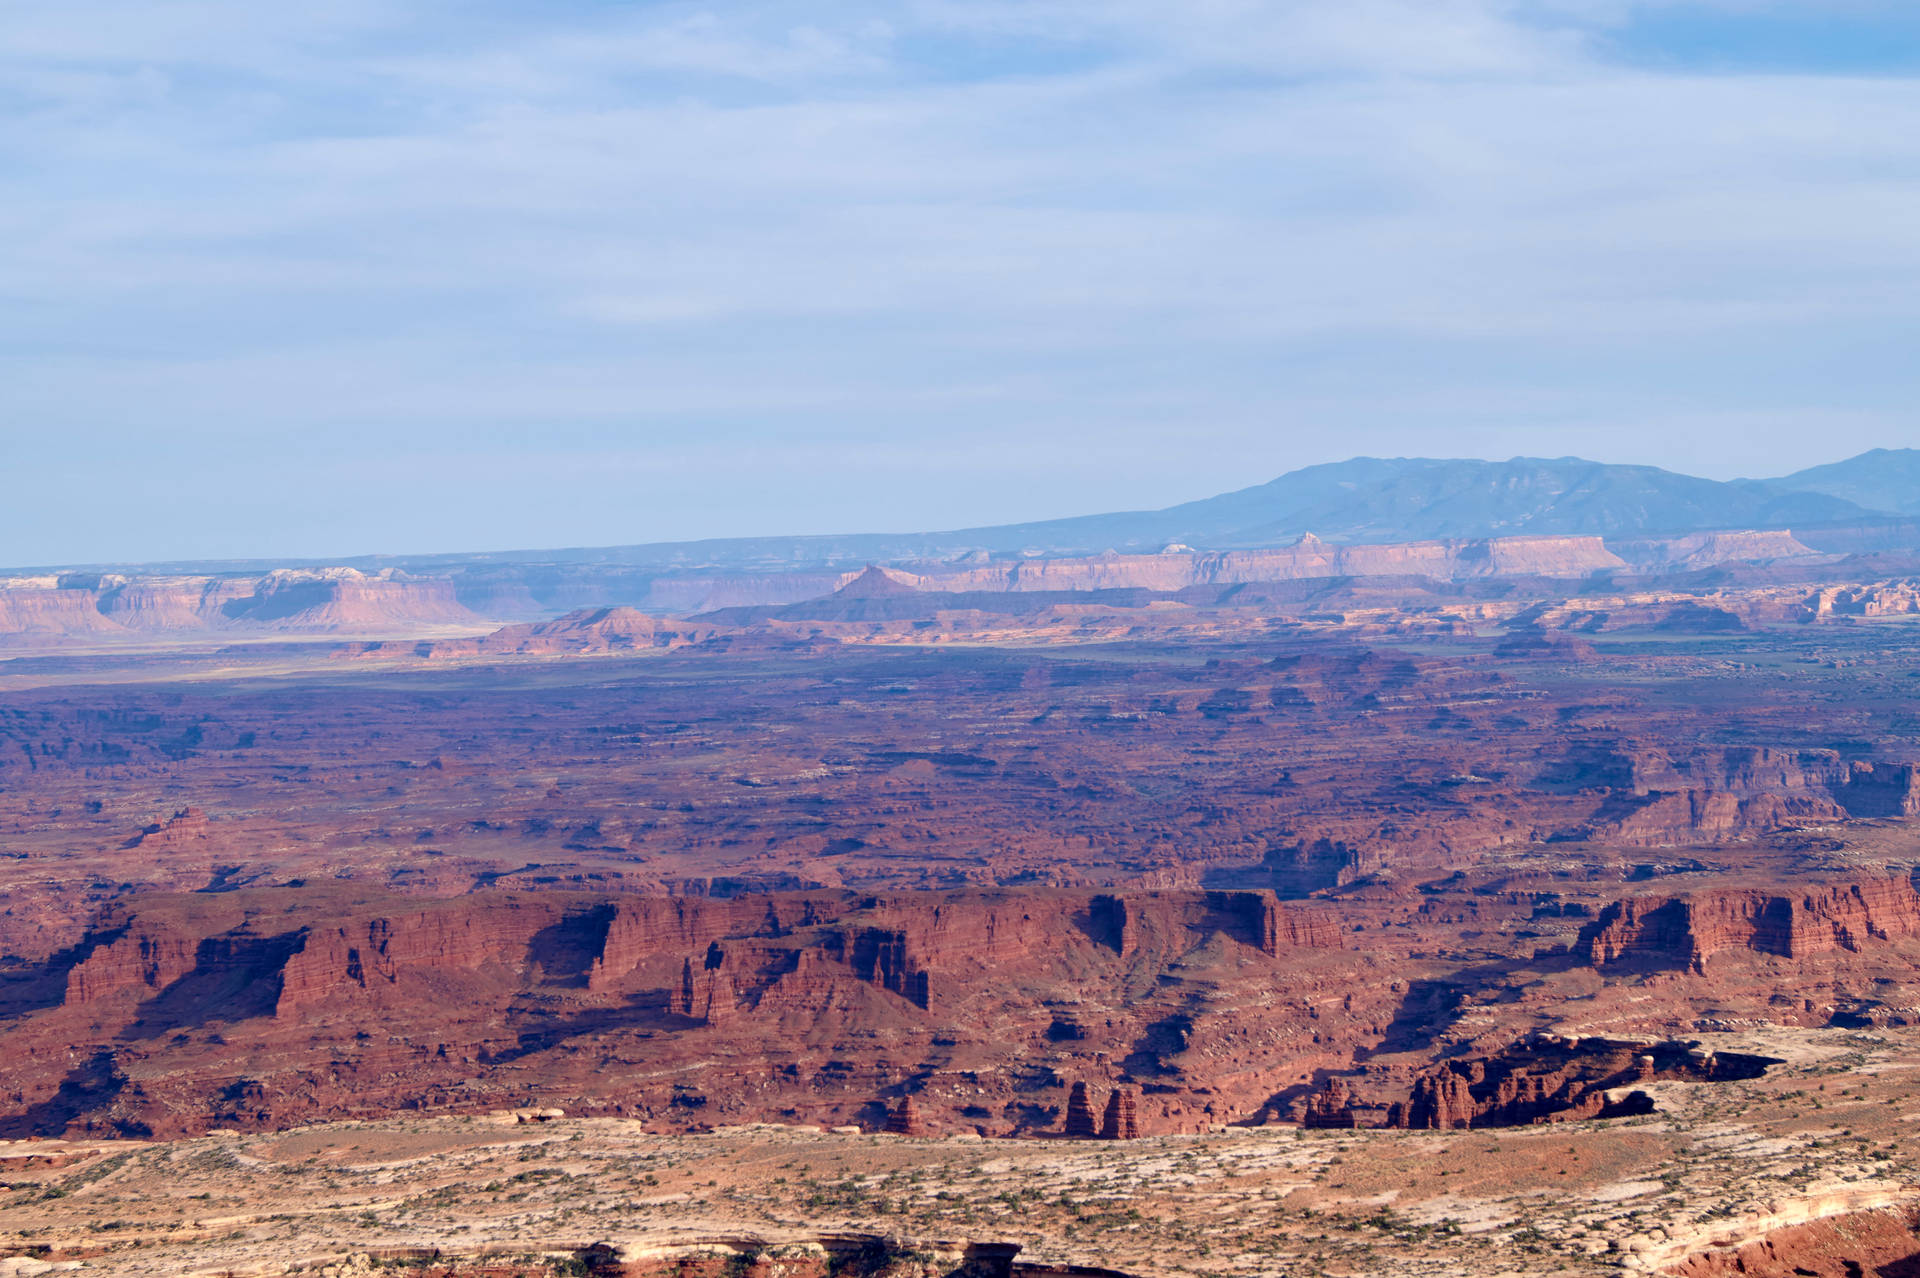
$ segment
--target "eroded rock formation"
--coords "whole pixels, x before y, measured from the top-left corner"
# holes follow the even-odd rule
[[[912,1137],[928,1135],[925,1123],[912,1096],[903,1096],[889,1114],[886,1129],[890,1134]]]
[[[1099,1127],[1085,1081],[1075,1081],[1072,1086],[1066,1107],[1063,1134],[1069,1138],[1090,1139],[1099,1135]]]
[[[1131,1088],[1117,1087],[1109,1094],[1099,1134],[1104,1140],[1135,1140],[1140,1135],[1137,1118],[1135,1093]]]
[[[1707,1050],[1695,1042],[1627,1040],[1545,1034],[1515,1043],[1496,1056],[1450,1060],[1418,1072],[1405,1099],[1386,1101],[1381,1092],[1396,1085],[1391,1077],[1330,1078],[1302,1107],[1301,1122],[1310,1127],[1379,1127],[1441,1130],[1513,1126],[1652,1113],[1653,1101],[1633,1086],[1658,1078],[1712,1082],[1756,1077],[1777,1061],[1756,1055]]]
[[[1341,945],[1336,919],[1324,909],[1280,903],[1268,892],[1151,893],[1094,896],[1090,906],[1093,927],[1100,938],[1124,958],[1169,940],[1177,942],[1195,930],[1223,932],[1271,956],[1292,948],[1337,948]]]
[[[1909,878],[1892,876],[1789,894],[1760,891],[1706,891],[1677,896],[1628,898],[1611,904],[1581,932],[1578,943],[1581,954],[1595,966],[1638,963],[1703,970],[1715,955],[1729,951],[1749,951],[1791,958],[1842,951],[1855,952],[1870,942],[1920,935],[1920,895]]]
[[[1015,989],[1081,988],[1108,1052],[1129,1052],[1166,1087],[1210,1051],[1178,1004],[1136,999],[1128,983],[1186,961],[1277,964],[1294,954],[1340,954],[1337,934],[1323,929],[1321,946],[1264,948],[1254,893],[1152,892],[1134,907],[1111,893],[1049,889],[879,895],[827,891],[718,898],[493,891],[431,901],[337,886],[146,897],[104,911],[86,938],[21,987],[7,1030],[12,1042],[95,1043],[113,1058],[109,1076],[141,1082],[145,1091],[91,1084],[60,1099],[64,1061],[23,1050],[0,1067],[0,1083],[18,1098],[9,1131],[95,1130],[108,1112],[155,1130],[285,1123],[305,1114],[536,1103],[558,1086],[601,1093],[601,1102],[566,1101],[569,1111],[607,1104],[690,1125],[790,1094],[850,1107],[857,1092],[912,1076],[859,1046],[881,1032],[922,1072],[952,1052],[1038,1053],[1065,1066],[1079,1048],[1042,999]],[[977,1081],[969,1091],[1002,1107],[1000,1123],[1031,1123],[1021,1092],[1047,1088],[1053,1066],[1037,1076],[1018,1070],[984,1093],[978,1071],[942,1071]],[[1095,922],[1094,899],[1126,908],[1144,940],[1123,958]],[[1093,1138],[1103,1129],[1084,1084],[1066,1105],[1072,1135]],[[1123,1135],[1145,1127],[1132,1091],[1113,1097],[1106,1127]],[[1207,1107],[1165,1101],[1154,1116],[1163,1124],[1206,1121]],[[517,1062],[541,1058],[542,1094],[516,1097]],[[681,1081],[673,1068],[690,1058],[728,1084]],[[946,1100],[944,1111],[960,1121],[988,1113],[977,1101]],[[645,1068],[609,1073],[592,1065],[609,1052]],[[775,1062],[739,1071],[729,1063],[739,1056]]]

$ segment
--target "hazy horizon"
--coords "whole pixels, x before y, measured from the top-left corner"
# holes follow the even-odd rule
[[[1350,455],[1577,456],[1720,478],[1775,475],[1914,440],[1920,293],[1920,10],[1879,0],[1234,0],[1186,6],[985,0],[831,4],[266,7],[210,0],[179,8],[77,0],[54,9],[15,8],[0,31],[0,225],[0,442],[19,480],[0,518],[0,563],[43,564],[326,557],[975,526],[1179,504]]]
[[[767,533],[723,534],[717,537],[657,539],[649,542],[601,543],[540,543],[385,549],[340,554],[235,555],[134,559],[77,560],[0,564],[0,573],[103,569],[222,563],[321,565],[370,559],[401,560],[442,556],[509,554],[605,549],[646,545],[758,540],[821,539],[948,533],[1107,515],[1144,514],[1227,494],[1215,492],[1133,508],[1111,506],[998,521],[935,526],[830,528],[818,531],[779,531]],[[1302,469],[1360,461],[1399,461],[1483,462],[1491,465],[1527,461],[1594,463],[1595,459],[1569,455],[1551,458],[1520,455],[1503,458],[1439,457],[1375,457],[1357,455],[1329,463],[1315,463]],[[1920,454],[1920,449],[1875,449],[1830,461],[1845,461],[1874,452],[1896,451]],[[1284,476],[1272,476],[1226,492],[1257,488]],[[1732,477],[1736,480],[1777,480],[1788,476],[1755,475]],[[1597,463],[1646,467],[1646,463]],[[1687,474],[1652,466],[1669,474]]]

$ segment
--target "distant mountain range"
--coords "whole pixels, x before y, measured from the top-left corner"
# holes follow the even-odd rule
[[[1267,483],[1158,510],[1124,512],[926,533],[728,539],[593,549],[374,561],[420,571],[471,563],[599,563],[659,571],[785,569],[1013,556],[1046,557],[1152,552],[1174,545],[1206,551],[1288,546],[1308,533],[1335,544],[1393,543],[1431,539],[1584,534],[1618,540],[1732,529],[1835,529],[1834,549],[1875,549],[1859,530],[1920,518],[1920,449],[1880,450],[1776,479],[1717,481],[1645,466],[1598,463],[1576,458],[1515,458],[1506,461],[1360,458],[1293,471]],[[1907,549],[1920,544],[1920,528],[1900,526],[1877,535]]]
[[[1875,449],[1847,460],[1806,469],[1783,478],[1762,482],[1778,493],[1798,492],[1818,494],[1841,499],[1866,509],[1920,517],[1920,449]]]
[[[236,562],[100,566],[0,575],[0,642],[99,642],[163,633],[404,634],[494,620],[547,618],[582,608],[636,607],[663,614],[704,614],[722,608],[786,606],[835,595],[833,607],[876,608],[875,594],[1207,589],[1315,578],[1403,576],[1455,581],[1492,576],[1572,577],[1705,571],[1722,565],[1827,562],[1835,555],[1884,553],[1883,571],[1907,574],[1920,559],[1920,450],[1880,450],[1776,479],[1715,481],[1644,466],[1612,465],[1571,458],[1502,461],[1362,458],[1301,469],[1259,485],[1169,508],[927,533],[738,539],[585,549],[366,558],[311,564]]]
[[[1777,528],[1858,518],[1870,511],[1845,497],[1751,481],[1717,482],[1643,466],[1610,465],[1575,459],[1518,458],[1506,461],[1359,458],[1295,471],[1262,485],[1162,510],[978,530],[1009,551],[1031,545],[1079,549],[1153,549],[1172,541],[1203,549],[1239,549],[1284,545],[1309,532],[1331,543],[1367,543],[1520,535],[1644,536],[1718,529]]]
[[[367,557],[324,562],[470,580],[502,572],[530,581],[547,565],[563,576],[591,565],[632,575],[844,569],[870,563],[921,563],[1154,552],[1175,546],[1213,552],[1287,546],[1309,533],[1329,543],[1353,545],[1528,535],[1594,535],[1617,541],[1732,529],[1790,529],[1815,550],[1920,550],[1920,449],[1878,450],[1774,479],[1716,481],[1645,466],[1598,463],[1577,458],[1516,458],[1505,461],[1359,458],[1295,470],[1263,484],[1167,508],[924,533],[748,538],[499,553]],[[237,562],[143,565],[146,572],[257,573],[275,564]]]

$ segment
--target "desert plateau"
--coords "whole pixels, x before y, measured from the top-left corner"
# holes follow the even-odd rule
[[[1806,528],[1552,533],[1116,553],[958,553],[852,564],[798,542],[778,572],[759,543],[679,564],[660,551],[442,563],[70,569],[0,584],[0,1273],[805,1276],[1744,1274],[1900,1274],[1920,1265],[1920,1178],[1912,1138],[1920,1055],[1920,535],[1894,513]]]

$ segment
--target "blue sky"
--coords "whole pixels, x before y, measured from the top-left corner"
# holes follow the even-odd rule
[[[940,527],[1169,504],[1348,455],[1581,455],[1723,476],[1781,473],[1874,447],[1920,444],[1920,6],[1855,0],[1295,0],[895,0],[891,3],[259,3],[255,0],[0,0],[0,438],[11,482],[0,510],[0,564],[607,544],[706,536]]]

